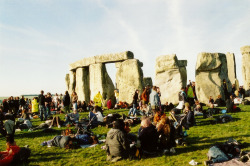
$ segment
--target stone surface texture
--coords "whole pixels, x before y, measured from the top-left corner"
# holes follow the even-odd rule
[[[228,78],[227,62],[226,55],[221,53],[204,53],[204,52],[199,54],[197,58],[196,69],[196,93],[199,101],[204,103],[208,103],[209,97],[210,96],[211,96],[215,99],[216,99],[218,95],[222,95],[224,99],[225,98],[222,86],[223,79],[225,79],[227,83],[228,87],[231,87],[231,84]]]
[[[166,55],[157,57],[155,69],[156,69],[155,80],[155,85],[159,87],[161,92],[161,102],[164,103],[167,101],[177,105],[178,101],[178,92],[180,91],[181,87],[186,86],[187,75],[186,70],[186,61],[178,61],[177,56],[174,54],[170,55]]]
[[[69,90],[70,81],[69,74],[66,74],[65,78],[66,86],[66,90]]]
[[[236,80],[237,82],[236,72],[236,68],[235,57],[234,53],[228,53],[226,54],[227,62],[228,74],[228,78],[231,83],[231,85],[235,84],[237,90],[239,88],[237,83]],[[231,88],[230,89],[231,91]]]
[[[249,90],[250,88],[250,64],[249,66],[250,62],[250,46],[244,46],[240,48],[242,55],[242,74],[243,82],[245,90]]]
[[[89,66],[89,80],[90,88],[90,99],[93,100],[94,96],[100,91],[101,94],[104,99],[109,98],[114,98],[114,89],[115,89],[112,81],[106,70],[106,68],[105,64],[101,63],[97,63],[99,64],[93,64]]]
[[[130,59],[119,63],[116,63],[117,72],[116,75],[116,79],[117,87],[119,90],[119,101],[128,102],[129,104],[132,103],[133,97],[134,94],[136,89],[140,90],[141,93],[143,86],[143,73],[141,68],[143,64],[138,60],[136,59]]]
[[[89,67],[85,67],[83,68],[78,68],[76,71],[76,83],[75,92],[76,92],[78,96],[78,100],[82,101],[80,102],[84,101],[88,103],[90,100],[89,83]]]
[[[99,63],[110,63],[122,61],[129,59],[133,59],[134,57],[133,53],[129,51],[124,52],[111,54],[107,54],[99,55],[87,58],[82,59],[75,62],[71,64],[70,65],[70,70],[76,70],[77,68],[84,67],[94,64]]]
[[[143,87],[147,86],[148,85],[152,87],[153,85],[152,78],[150,77],[144,77],[143,80]]]
[[[76,81],[76,75],[75,71],[70,71],[69,74],[69,86],[68,91],[70,95],[75,91]]]

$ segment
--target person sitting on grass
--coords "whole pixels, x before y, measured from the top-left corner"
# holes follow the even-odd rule
[[[68,123],[78,124],[79,120],[79,114],[75,108],[73,111],[73,113],[70,113],[65,115],[66,119],[64,123],[65,127],[67,124]]]
[[[99,123],[98,122],[97,116],[94,112],[94,108],[91,108],[91,111],[89,113],[89,123],[90,127],[89,125],[90,128],[94,128],[98,126]]]
[[[15,121],[14,121],[15,119],[13,115],[11,114],[6,114],[5,116],[6,122],[5,120],[4,126],[7,136],[10,135],[8,136],[13,136],[14,138],[15,128]]]
[[[183,111],[183,113],[187,114],[187,123],[189,127],[191,127],[195,125],[195,120],[194,111],[192,111],[190,106],[189,103],[185,103],[185,107]]]
[[[224,107],[226,104],[224,100],[223,100],[221,95],[218,95],[218,96],[214,103],[215,104],[219,107]]]
[[[93,112],[96,116],[98,124],[99,124],[103,123],[104,119],[104,116],[103,116],[101,107],[97,106],[95,106]]]
[[[113,162],[115,162],[119,160],[128,158],[129,156],[129,145],[126,132],[125,133],[124,127],[125,129],[125,124],[122,119],[117,119],[113,124],[113,128],[109,130],[109,131],[107,134],[106,142],[107,160]]]
[[[162,117],[160,121],[156,124],[157,131],[159,134],[159,148],[160,150],[164,150],[164,154],[165,153],[169,151],[174,153],[175,151],[174,147],[176,146],[175,139],[175,129],[173,125],[171,125],[171,122],[169,118],[165,116],[163,117]]]
[[[20,147],[16,145],[16,142],[14,140],[14,136],[12,135],[7,135],[6,138],[7,142],[6,144],[7,148],[6,151],[0,152],[0,164],[1,166],[5,166],[9,165],[13,162],[14,162],[13,160],[15,155],[20,152]]]
[[[63,124],[63,121],[61,121],[59,116],[53,116],[53,118],[49,127],[50,128],[52,128],[52,126],[58,126],[56,127],[61,128],[61,124]]]
[[[147,117],[143,117],[141,121],[141,128],[139,129],[138,136],[139,142],[137,144],[141,145],[141,149],[143,153],[143,154],[147,155],[148,154],[153,154],[157,152],[157,148],[158,140],[159,136],[155,127],[151,122],[149,118]]]

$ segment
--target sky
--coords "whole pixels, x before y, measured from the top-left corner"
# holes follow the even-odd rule
[[[163,55],[176,54],[179,60],[188,60],[187,72],[188,80],[195,80],[195,68],[197,56],[200,52],[216,52],[225,53],[230,52],[235,54],[237,75],[241,85],[243,84],[241,73],[241,56],[240,47],[250,44],[250,0],[244,0],[239,1],[233,0],[166,0],[21,0],[0,0],[0,96],[15,96],[23,94],[38,94],[42,88],[45,92],[58,93],[62,93],[66,90],[65,77],[69,70],[69,64],[86,57],[94,56],[103,54],[123,52],[128,50],[133,52],[135,58],[140,60],[144,65],[142,69],[145,77],[152,77],[154,82],[155,70],[155,62],[157,57]],[[107,69],[112,79],[115,80],[115,64],[108,64]]]

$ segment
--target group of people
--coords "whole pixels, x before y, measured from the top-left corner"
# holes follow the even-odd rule
[[[233,84],[231,94],[227,91],[227,86],[223,81],[223,86],[225,101],[220,94],[215,101],[211,96],[207,104],[210,108],[207,110],[202,110],[203,103],[198,102],[195,90],[195,82],[190,81],[187,87],[182,87],[178,93],[179,103],[174,109],[174,104],[166,102],[165,104],[161,104],[161,93],[160,88],[156,86],[150,87],[149,85],[144,88],[140,94],[139,90],[135,90],[132,103],[127,116],[134,119],[137,115],[142,115],[141,120],[141,125],[139,130],[137,136],[130,133],[129,125],[122,119],[118,119],[112,123],[113,127],[107,134],[106,143],[107,159],[111,161],[115,161],[132,156],[145,155],[154,155],[160,152],[164,153],[168,152],[175,153],[176,139],[185,135],[183,129],[187,129],[195,125],[195,112],[201,112],[204,118],[212,116],[214,107],[227,107],[228,112],[233,112],[235,108],[235,99],[245,97],[244,89],[241,86],[239,90],[234,90],[235,86]],[[80,120],[79,112],[84,111],[89,111],[89,126],[92,128],[96,127],[104,122],[104,117],[102,107],[102,97],[100,92],[88,103],[79,100],[76,91],[70,95],[67,90],[64,96],[56,94],[53,96],[48,92],[45,96],[43,89],[37,98],[36,97],[31,100],[25,99],[23,95],[20,99],[11,97],[7,100],[3,100],[3,104],[0,108],[0,133],[8,139],[7,143],[15,146],[14,139],[15,130],[18,126],[16,122],[16,118],[20,118],[26,121],[31,121],[30,117],[39,115],[41,121],[46,121],[40,125],[50,128],[57,125],[60,129],[61,125],[65,126],[69,124],[78,125]],[[61,145],[61,142],[67,142],[67,147],[72,145],[73,138],[58,136],[45,143],[49,145],[62,147],[66,144]],[[65,121],[63,121],[57,116],[50,116],[55,112],[64,110],[65,116]],[[119,91],[115,90],[116,105],[119,103]],[[112,109],[112,101],[110,97],[107,101],[107,108]],[[85,138],[91,143],[96,142],[93,138],[89,136],[81,136]],[[170,116],[165,115],[168,110],[170,112]]]

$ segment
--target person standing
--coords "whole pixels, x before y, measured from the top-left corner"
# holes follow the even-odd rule
[[[77,105],[78,97],[76,92],[73,92],[72,98],[73,110],[77,110]]]
[[[47,116],[51,116],[49,115],[51,114],[50,107],[52,100],[51,94],[48,92],[47,95],[45,102],[46,100],[46,104]]]
[[[225,100],[229,99],[228,89],[227,84],[225,79],[223,79],[223,83],[222,84],[225,98]]]
[[[66,91],[64,96],[63,99],[63,104],[65,113],[70,113],[70,107],[69,109],[70,105],[70,97],[68,91]]]
[[[41,90],[41,94],[38,96],[39,106],[40,117],[41,121],[46,120],[47,119],[47,115],[45,105],[45,99],[44,92],[45,91]]]
[[[158,110],[159,98],[157,91],[157,87],[155,86],[153,86],[152,91],[151,91],[149,99],[150,99],[150,103],[152,110],[154,116],[157,110]]]

